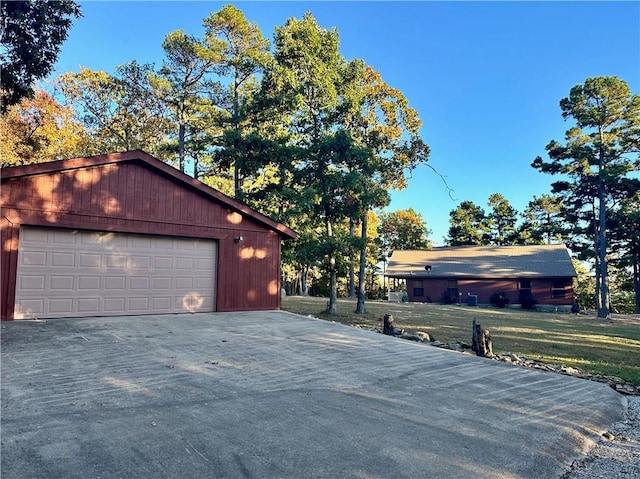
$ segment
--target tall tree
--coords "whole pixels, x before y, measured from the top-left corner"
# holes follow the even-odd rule
[[[513,208],[505,197],[497,192],[489,196],[488,205],[491,209],[488,216],[488,224],[490,231],[491,243],[498,245],[510,245],[517,242],[517,234],[516,225],[518,212]]]
[[[149,82],[149,75],[152,70],[151,65],[140,65],[134,61],[118,67],[113,75],[103,71],[94,71],[83,67],[79,73],[67,72],[58,79],[58,87],[68,102],[74,108],[91,142],[86,148],[86,154],[99,154],[138,149],[142,149],[163,159],[163,150],[169,125],[164,106],[154,95]]]
[[[231,164],[234,171],[234,191],[236,198],[242,194],[242,175],[240,171],[246,166],[249,171],[250,162],[244,163],[246,149],[243,144],[256,140],[243,138],[246,128],[248,103],[258,89],[257,76],[269,65],[271,58],[268,42],[255,22],[249,22],[241,11],[233,5],[226,5],[219,11],[210,15],[204,22],[206,29],[206,40],[211,49],[219,55],[216,65],[216,74],[229,79],[228,85],[221,90],[218,105],[225,106],[226,113],[222,126],[226,131],[222,147],[217,155]]]
[[[177,30],[168,34],[165,38],[162,45],[166,56],[162,66],[157,73],[149,72],[150,83],[156,96],[169,107],[172,122],[177,126],[177,161],[180,171],[184,172],[186,155],[185,144],[187,137],[196,137],[198,130],[195,125],[199,116],[205,115],[210,104],[204,93],[214,87],[211,81],[207,81],[207,75],[213,72],[214,65],[219,61],[220,55],[208,47],[206,43],[192,36],[187,35],[181,30]]]
[[[68,31],[74,18],[82,17],[79,5],[71,0],[58,0],[54,1],[42,0],[14,0],[0,2],[0,16],[2,20],[0,58],[2,74],[0,78],[0,108],[3,113],[9,106],[17,104],[22,98],[32,96],[34,82],[50,74],[57,58],[62,44],[67,38]]]
[[[356,161],[349,164],[349,172],[357,176],[354,205],[361,226],[358,299],[356,312],[364,313],[365,289],[366,278],[368,213],[372,208],[380,208],[389,205],[389,189],[402,189],[407,186],[407,173],[428,160],[429,149],[420,136],[421,123],[417,111],[410,107],[406,98],[401,91],[388,85],[377,71],[360,60],[354,60],[346,66],[343,76],[346,85],[343,102],[339,111],[344,129],[348,132],[361,153],[353,157]]]
[[[487,216],[484,209],[470,201],[463,201],[455,210],[450,211],[450,225],[446,241],[449,246],[476,245],[486,245],[490,243],[489,224]]]
[[[584,84],[577,85],[572,88],[568,97],[561,100],[560,105],[563,117],[575,119],[576,125],[566,132],[566,141],[564,145],[556,141],[551,141],[546,148],[551,161],[544,161],[539,156],[531,165],[545,173],[565,175],[568,181],[554,183],[554,189],[570,197],[585,195],[587,191],[593,191],[594,195],[592,225],[592,242],[596,260],[596,277],[598,289],[598,318],[605,318],[609,316],[610,300],[608,272],[607,216],[615,197],[622,190],[639,189],[638,180],[631,177],[629,173],[640,169],[638,153],[640,149],[640,96],[631,92],[626,82],[615,77],[587,78]]]
[[[306,203],[316,219],[322,219],[323,235],[318,239],[326,256],[330,285],[328,313],[337,313],[337,266],[336,255],[342,248],[339,237],[334,234],[335,226],[347,216],[345,202],[349,195],[351,178],[347,174],[346,164],[355,152],[354,146],[348,135],[336,128],[335,112],[340,102],[342,81],[340,74],[345,62],[339,51],[337,31],[324,29],[318,25],[314,17],[308,11],[301,20],[290,18],[283,27],[276,27],[274,62],[267,73],[265,87],[280,107],[292,112],[288,130],[289,146],[294,153],[289,158],[296,166],[282,169],[293,176],[298,191],[298,202]]]
[[[84,130],[76,119],[72,109],[61,105],[48,93],[42,90],[37,90],[32,98],[24,98],[17,104],[9,108],[4,114],[0,115],[0,167],[11,166],[45,162],[81,156],[84,152],[82,146],[85,141]]]

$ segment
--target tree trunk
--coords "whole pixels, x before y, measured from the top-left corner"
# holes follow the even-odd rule
[[[492,344],[491,338],[488,330],[483,329],[480,324],[477,324],[474,318],[472,325],[472,349],[478,356],[489,357],[493,357]]]
[[[295,286],[294,291],[295,289],[296,293],[302,295],[302,271],[301,269],[297,271],[296,275]]]
[[[592,208],[592,220],[593,230],[592,237],[594,249],[594,261],[595,283],[595,294],[596,312],[600,311],[601,307],[601,299],[602,301],[601,288],[602,280],[600,268],[600,237],[598,228],[599,222],[597,218],[597,209],[594,198],[591,206]]]
[[[602,298],[601,291],[602,278],[600,272],[599,238],[597,231],[596,231],[596,240],[594,246],[595,255],[594,258],[595,284],[596,306],[596,311],[599,311],[601,307],[601,302]]]
[[[351,298],[355,297],[355,273],[354,256],[350,253],[349,279],[348,290],[348,297]],[[350,238],[354,238],[354,230],[355,226],[352,217],[349,220],[349,234]]]
[[[634,313],[640,314],[640,256],[636,255],[635,260],[633,266],[633,278],[635,298],[635,304]]]
[[[337,287],[336,264],[335,251],[332,249],[329,254],[329,264],[330,288],[329,301],[327,307],[327,314],[337,314]],[[325,206],[325,224],[327,237],[332,239],[332,226],[329,215],[328,206]]]
[[[234,130],[239,134],[239,94],[238,90],[239,86],[239,81],[238,72],[236,68],[234,79],[233,106],[233,122]],[[239,168],[238,157],[236,152],[234,163],[234,197],[239,198],[241,194],[241,188]]]
[[[192,156],[193,162],[193,176],[195,179],[199,179],[200,175],[199,170],[199,158],[194,155]]]
[[[308,296],[308,275],[309,267],[305,265],[302,269],[302,282],[301,295],[304,296]]]
[[[181,122],[179,126],[179,144],[178,146],[179,150],[178,155],[179,153],[179,170],[184,173],[185,169],[185,133],[186,135],[185,128],[185,124]]]
[[[608,275],[607,258],[606,216],[606,196],[603,175],[604,171],[604,150],[600,149],[599,179],[598,183],[599,209],[598,213],[599,241],[599,274],[601,279],[600,290],[601,297],[598,306],[598,318],[603,319],[608,318],[610,311],[610,304]]]
[[[337,278],[335,265],[336,265],[335,255],[332,251],[329,256],[330,272],[330,293],[329,302],[327,308],[327,314],[338,314],[337,305]]]
[[[362,244],[360,254],[358,280],[359,283],[356,313],[363,314],[365,313],[365,298],[366,290],[365,292],[366,278],[366,263],[367,241],[367,222],[368,224],[367,212],[365,212],[361,222],[361,234]]]
[[[385,314],[383,317],[383,334],[388,335],[395,336],[401,334],[403,330],[394,327],[393,322],[394,324],[394,317],[390,314]]]

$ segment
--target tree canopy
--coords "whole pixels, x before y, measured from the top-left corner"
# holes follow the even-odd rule
[[[416,212],[412,207],[408,209],[381,213],[379,221],[378,234],[386,257],[390,256],[396,250],[412,250],[429,249],[433,246],[428,238],[430,232],[422,215]]]
[[[490,239],[488,219],[484,209],[470,201],[462,201],[458,207],[450,212],[450,226],[448,234],[447,243],[450,246],[479,245],[484,245],[489,244]]]
[[[0,75],[0,107],[3,112],[10,106],[18,103],[22,98],[33,96],[33,86],[36,80],[42,79],[50,74],[57,58],[62,44],[66,39],[74,17],[78,18],[82,15],[79,5],[71,0],[42,1],[38,0],[14,0],[0,2],[0,11],[3,24],[2,29],[0,56],[2,75]]]
[[[18,103],[10,107],[4,114],[0,115],[0,167],[13,166],[65,159],[81,155],[88,139],[82,126],[76,118],[72,109],[61,105],[48,93],[42,90],[37,90],[32,98],[25,97]]]

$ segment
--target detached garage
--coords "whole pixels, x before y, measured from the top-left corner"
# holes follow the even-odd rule
[[[141,151],[121,153],[1,169],[2,245],[1,320],[89,316],[110,316],[194,312],[278,309],[280,304],[280,248],[282,240],[295,238],[295,232]]]

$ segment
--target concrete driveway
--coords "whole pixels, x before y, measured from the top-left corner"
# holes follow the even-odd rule
[[[429,478],[559,478],[602,432],[623,417],[627,400],[603,384],[501,363],[284,312],[249,312],[12,322],[2,324],[2,386],[1,478]]]

